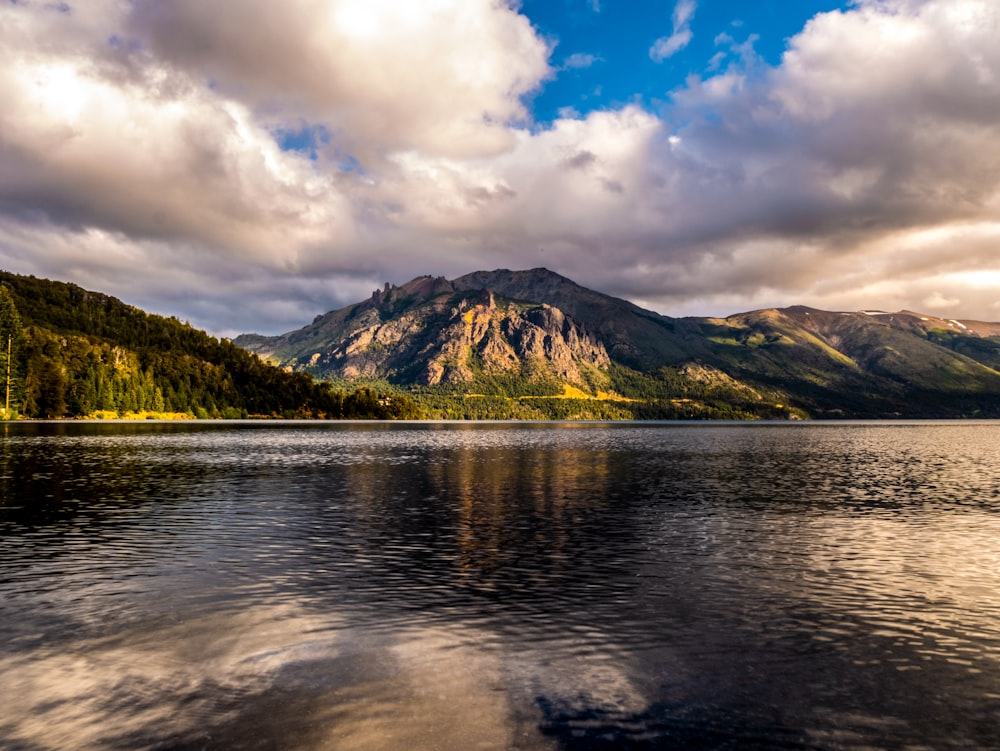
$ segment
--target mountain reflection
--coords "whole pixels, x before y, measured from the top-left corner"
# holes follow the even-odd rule
[[[571,561],[578,551],[569,545],[574,523],[607,502],[611,460],[607,452],[585,454],[580,451],[566,450],[537,453],[508,450],[487,453],[471,449],[447,451],[439,460],[427,465],[427,481],[435,496],[444,499],[457,510],[456,530],[459,555],[456,562],[469,581],[485,585],[509,566],[557,568]]]

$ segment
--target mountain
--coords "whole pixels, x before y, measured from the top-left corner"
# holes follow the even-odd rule
[[[697,326],[693,320],[669,318],[639,307],[629,302],[587,289],[545,268],[525,271],[500,270],[489,272],[479,271],[457,278],[452,284],[457,291],[489,290],[506,298],[546,304],[558,309],[593,332],[605,345],[609,354],[615,361],[640,370],[652,368],[664,363],[675,363],[708,354]]]
[[[416,416],[415,408],[406,397],[388,397],[365,387],[346,394],[303,373],[288,372],[267,363],[228,341],[217,339],[174,318],[151,315],[111,297],[70,284],[0,271],[0,337],[4,344],[0,364],[5,374],[10,363],[10,413],[28,417],[284,417],[379,417]]]
[[[946,320],[910,312],[829,312],[799,306],[742,313],[726,318],[670,318],[589,289],[546,269],[479,271],[451,280],[428,276],[375,291],[368,300],[317,317],[309,326],[278,336],[242,335],[234,342],[280,366],[334,380],[377,379],[421,393],[500,400],[519,400],[524,409],[539,411],[541,403],[523,400],[561,397],[594,402],[580,414],[604,414],[613,408],[617,417],[921,417],[1000,416],[1000,323]],[[552,416],[552,404],[538,416]]]
[[[756,311],[703,322],[702,327],[716,347],[717,365],[728,372],[760,384],[769,384],[788,392],[792,401],[816,415],[872,417],[943,417],[1000,415],[1000,325],[969,321],[946,321],[913,313],[831,312],[799,306]]]
[[[280,337],[240,336],[235,343],[277,363],[321,376],[338,378],[383,377],[397,383],[429,386],[468,383],[485,374],[585,384],[587,372],[609,367],[611,360],[603,344],[581,323],[550,304],[519,301],[493,292],[489,287],[459,287],[445,279],[424,276],[404,284],[375,291],[368,301],[320,316],[310,325]]]
[[[441,277],[419,277],[399,287],[388,285],[374,292],[369,300],[320,316],[304,328],[276,337],[241,335],[234,342],[283,365],[305,369],[325,377],[386,377],[399,383],[433,385],[441,381],[456,383],[468,382],[477,367],[465,354],[482,359],[485,370],[515,370],[525,362],[536,361],[552,375],[580,383],[579,365],[606,368],[612,360],[641,371],[710,354],[697,323],[688,319],[671,319],[616,298],[592,291],[544,268],[525,271],[477,272],[449,281]]]

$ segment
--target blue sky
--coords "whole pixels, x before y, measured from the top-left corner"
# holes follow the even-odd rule
[[[553,48],[552,62],[557,71],[554,79],[546,82],[536,96],[529,96],[535,120],[546,123],[558,117],[561,110],[569,108],[583,114],[595,109],[620,107],[633,102],[654,110],[668,106],[670,92],[683,86],[689,76],[708,77],[733,64],[742,64],[748,53],[758,57],[765,64],[777,66],[790,38],[802,30],[808,20],[819,13],[848,7],[848,3],[829,0],[762,0],[751,2],[736,0],[704,0],[679,3],[664,1],[608,0],[522,0],[521,9]],[[653,51],[657,41],[676,37],[677,51],[658,59]]]
[[[547,267],[587,286],[670,315],[721,315],[800,303],[830,310],[911,309],[947,318],[1000,319],[1000,4],[993,0],[760,0],[521,0],[129,0],[0,1],[0,268],[69,281],[222,334],[285,332],[310,322],[315,315],[367,298],[374,289],[428,273],[452,278],[478,269]]]

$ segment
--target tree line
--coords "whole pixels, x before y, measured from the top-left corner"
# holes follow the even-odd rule
[[[349,391],[314,379],[309,374],[286,372],[227,341],[217,339],[176,319],[148,314],[107,295],[89,292],[74,285],[0,272],[0,368],[8,414],[32,418],[162,416],[209,418],[276,417],[314,419],[406,419],[420,416],[416,404],[405,395],[380,391],[366,385]]]

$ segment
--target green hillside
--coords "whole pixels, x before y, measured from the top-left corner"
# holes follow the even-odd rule
[[[728,373],[793,395],[792,402],[816,417],[909,417],[913,418],[1000,417],[1000,372],[989,365],[989,355],[1000,344],[990,324],[978,324],[985,336],[964,333],[945,336],[927,325],[917,327],[912,321],[931,321],[913,314],[870,314],[854,312],[830,312],[799,306],[785,309],[753,311],[703,325],[716,347],[717,365]],[[983,354],[979,359],[969,356],[964,350]]]
[[[273,366],[228,341],[217,339],[174,318],[150,315],[115,298],[69,284],[0,272],[0,365],[4,378],[4,397],[7,401],[6,374],[10,367],[9,413],[32,418],[92,417],[231,418],[254,417],[313,418],[385,418],[417,416],[415,405],[405,396],[382,394],[371,388],[336,389],[304,373],[288,372]]]

